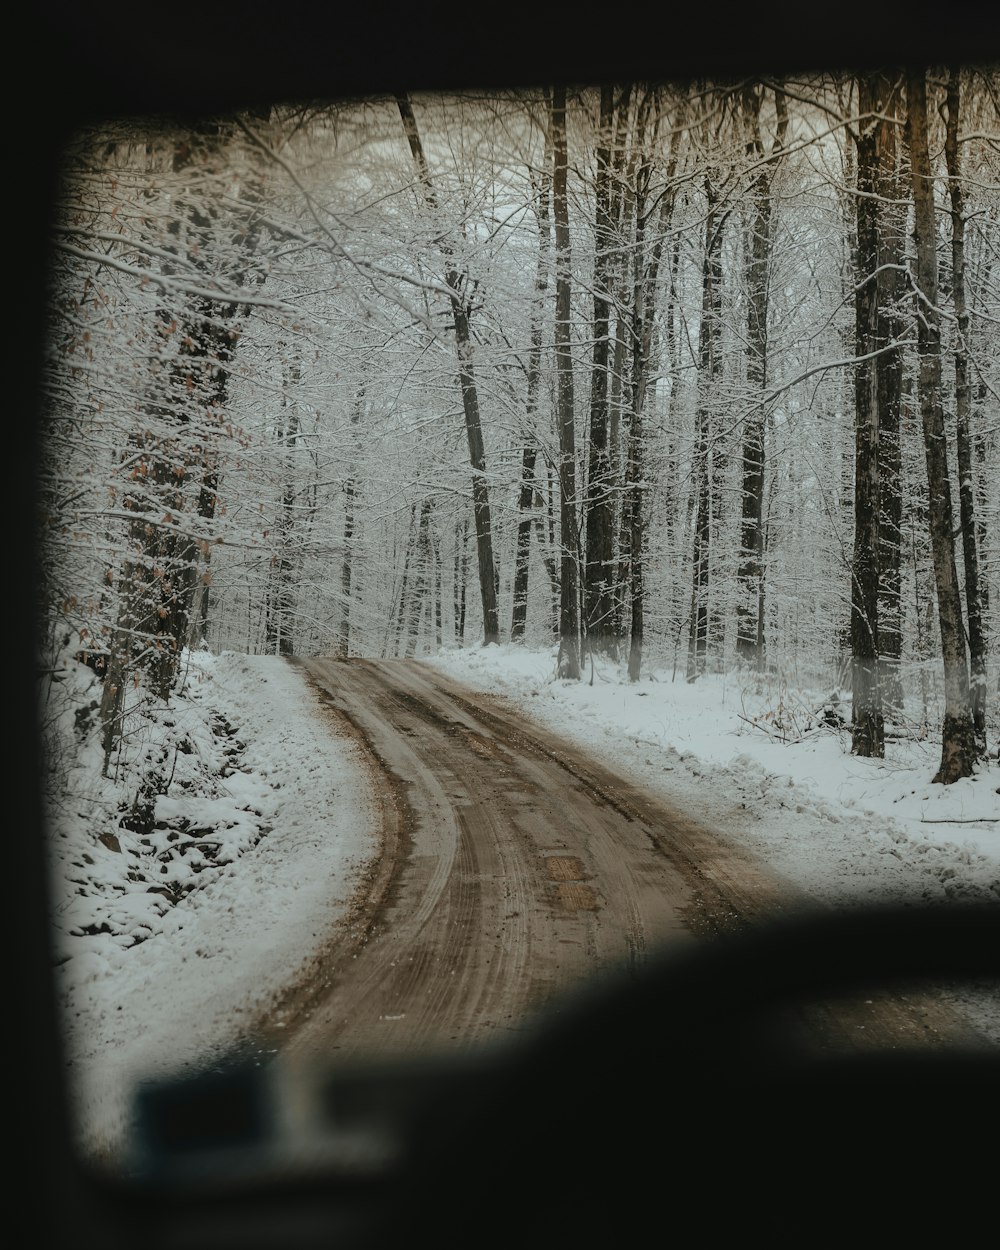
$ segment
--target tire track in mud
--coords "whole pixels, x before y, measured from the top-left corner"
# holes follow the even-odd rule
[[[284,1006],[283,1054],[295,1059],[368,1058],[475,1045],[532,1028],[537,1013],[586,981],[638,965],[657,948],[741,927],[756,918],[811,905],[799,891],[692,818],[624,779],[572,744],[534,726],[488,695],[477,695],[417,661],[311,660],[297,661],[326,705],[363,744],[380,800],[383,849],[348,921],[315,959],[312,980],[291,992]],[[928,1034],[927,1013],[867,1002],[846,1027],[869,1029],[868,1037]],[[837,1033],[824,1012],[823,1031]]]

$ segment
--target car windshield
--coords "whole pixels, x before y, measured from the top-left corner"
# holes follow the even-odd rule
[[[194,119],[119,119],[87,125],[67,145],[54,225],[38,503],[41,568],[39,691],[58,985],[79,1145],[92,1158],[130,1167],[139,1086],[179,1074],[459,1053],[514,1042],[570,991],[768,917],[861,903],[1000,902],[1000,345],[1000,130],[997,70],[979,67],[405,94],[281,105]],[[863,996],[813,1030],[818,1046],[1000,1040],[997,991],[974,986],[925,997]]]

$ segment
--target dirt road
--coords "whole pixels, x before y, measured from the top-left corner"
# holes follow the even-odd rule
[[[779,910],[787,915],[804,902],[798,891],[728,842],[615,774],[613,761],[601,762],[522,719],[497,700],[473,693],[418,662],[308,659],[301,666],[335,716],[348,723],[370,758],[383,824],[384,848],[348,922],[329,948],[318,953],[313,974],[282,1003],[283,1051],[294,1060],[365,1058],[495,1040],[523,1030],[535,1012],[586,979],[639,962],[660,943],[691,941]],[[888,997],[811,1015],[816,1035],[886,1045],[945,1037],[955,1024],[934,1002]]]

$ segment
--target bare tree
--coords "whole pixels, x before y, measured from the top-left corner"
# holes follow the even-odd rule
[[[979,752],[986,752],[986,701],[987,691],[986,646],[978,545],[974,483],[971,386],[968,342],[970,320],[966,297],[964,196],[958,135],[961,103],[961,71],[953,67],[949,74],[946,98],[946,131],[945,154],[947,163],[952,225],[952,260],[951,287],[957,325],[957,333],[954,351],[956,431],[960,511],[969,642],[971,710]]]
[[[585,599],[588,648],[612,656],[618,649],[613,617],[613,590],[614,476],[610,453],[608,388],[610,287],[614,261],[612,221],[613,176],[612,145],[615,111],[615,90],[607,83],[601,87],[596,155],[594,272],[593,277],[593,357],[591,381],[586,517]]]
[[[879,660],[879,638],[880,438],[878,372],[875,357],[878,347],[878,287],[880,226],[878,190],[879,152],[879,114],[885,103],[882,75],[874,74],[859,78],[859,108],[862,118],[855,140],[857,151],[855,297],[855,437],[854,542],[851,571],[852,751],[861,756],[884,757],[884,720]]]
[[[472,485],[485,645],[499,642],[499,624],[496,594],[496,572],[493,553],[491,513],[479,400],[473,361],[473,344],[470,326],[471,310],[468,275],[456,262],[454,249],[443,239],[440,246],[449,263],[445,275],[452,315],[470,461],[473,470]],[[432,210],[437,210],[437,200],[409,94],[399,94],[396,98],[401,119],[427,205]]]
[[[528,429],[522,455],[522,471],[519,498],[511,631],[511,641],[523,639],[527,614],[532,512],[538,492],[535,479],[538,448],[532,427],[536,419],[540,382],[543,328],[550,267],[551,231],[550,227],[551,165],[552,159],[550,118],[546,115],[543,160],[535,202],[539,236],[526,375],[525,422]]]
[[[768,314],[773,204],[771,186],[788,130],[787,102],[779,87],[775,89],[775,132],[769,148],[765,145],[761,125],[761,110],[766,89],[760,84],[745,84],[740,105],[747,132],[746,153],[758,170],[751,180],[746,261],[747,313],[747,378],[753,406],[744,426],[742,454],[742,515],[739,577],[741,594],[737,607],[737,656],[757,669],[763,666],[765,653],[764,597],[764,493],[766,408],[764,394],[768,379]]]
[[[555,242],[554,254],[556,285],[555,345],[557,377],[557,425],[559,448],[560,519],[561,564],[559,670],[561,677],[578,680],[581,674],[580,644],[577,493],[573,373],[571,346],[571,262],[567,184],[568,159],[566,125],[566,87],[555,87],[552,92],[551,117],[553,152],[553,211]]]
[[[945,686],[945,704],[942,732],[942,758],[933,781],[947,785],[972,774],[978,752],[971,711],[969,673],[953,541],[953,516],[943,409],[941,343],[933,176],[929,156],[926,77],[924,69],[909,71],[907,78],[907,124],[915,218],[914,233],[916,251],[915,290],[919,359],[919,390],[929,497],[929,527],[932,548]]]

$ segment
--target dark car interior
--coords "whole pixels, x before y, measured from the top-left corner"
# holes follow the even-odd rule
[[[104,1174],[74,1155],[50,963],[44,847],[35,742],[31,607],[37,556],[23,521],[10,535],[8,621],[13,690],[9,836],[17,854],[7,879],[15,899],[8,1020],[16,1039],[8,1077],[18,1088],[29,1144],[12,1137],[26,1244],[68,1247],[344,1247],[349,1250],[414,1242],[472,1247],[642,1244],[663,1241],[713,1245],[752,1239],[779,1244],[872,1244],[884,1238],[973,1244],[995,1227],[1000,1051],[991,1046],[828,1055],[804,1045],[794,1022],[809,1005],[846,995],[996,979],[1000,971],[1000,906],[853,907],[764,923],[748,932],[649,960],[642,970],[568,1000],[519,1045],[466,1056],[318,1075],[313,1093],[333,1141],[354,1145],[308,1154],[276,1148],[267,1071],[234,1065],[176,1087],[151,1087],[140,1106],[143,1163],[130,1178]],[[16,443],[12,477],[30,509],[39,362],[44,338],[47,223],[63,139],[75,124],[105,114],[199,114],[273,99],[338,97],[383,90],[632,76],[676,77],[763,67],[962,61],[1000,54],[1000,16],[963,4],[856,12],[771,5],[729,14],[655,6],[604,12],[559,6],[501,11],[429,5],[203,7],[191,6],[100,11],[48,4],[8,44],[8,59],[26,71],[9,122],[10,269],[14,272],[8,369],[15,397],[7,412]]]

